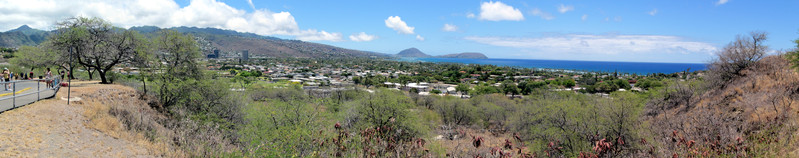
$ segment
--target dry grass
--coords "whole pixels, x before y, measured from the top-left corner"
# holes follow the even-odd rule
[[[153,110],[148,106],[146,101],[140,99],[136,91],[128,87],[116,85],[87,85],[77,89],[72,93],[84,99],[83,103],[77,104],[82,106],[84,110],[83,115],[89,120],[84,124],[88,127],[95,129],[112,137],[133,142],[148,149],[152,155],[167,157],[188,157],[185,152],[169,143],[170,140],[175,134],[157,122],[166,117]]]
[[[451,140],[448,139],[434,140],[434,143],[440,143],[446,150],[447,154],[451,157],[473,157],[477,156],[486,157],[495,157],[498,155],[491,155],[491,148],[498,147],[504,152],[509,152],[515,157],[519,156],[517,147],[521,147],[519,142],[515,140],[510,134],[493,134],[485,130],[478,130],[462,127],[457,130],[464,132],[466,136],[459,135],[458,138]],[[483,137],[483,142],[479,148],[474,148],[472,138],[473,137]],[[503,148],[506,139],[511,141],[514,144],[513,149],[508,150]],[[523,146],[522,153],[530,153],[529,149]]]
[[[796,155],[799,149],[794,142],[799,142],[799,132],[797,123],[799,110],[799,74],[790,67],[788,62],[780,56],[768,56],[758,62],[753,66],[742,71],[743,77],[737,78],[727,83],[723,88],[713,89],[698,95],[694,95],[691,102],[663,112],[648,119],[656,128],[652,131],[661,136],[657,139],[664,144],[670,144],[673,130],[685,136],[685,140],[695,140],[703,145],[720,137],[723,145],[736,144],[738,138],[746,139],[745,146],[753,148],[751,152],[768,156],[782,157],[786,154]],[[671,147],[665,146],[659,151],[664,151],[661,156],[670,155],[675,149]],[[760,143],[759,138],[771,138],[781,140],[779,141]],[[741,156],[741,152],[735,152]]]
[[[121,128],[119,121],[103,114],[103,107],[89,102],[73,102],[69,105],[58,98],[66,95],[63,88],[56,98],[44,100],[9,111],[5,112],[0,115],[0,149],[0,157],[149,157],[158,156],[147,146],[147,142],[130,141],[123,139],[127,133]],[[83,87],[72,87],[74,93],[92,93],[96,91]]]

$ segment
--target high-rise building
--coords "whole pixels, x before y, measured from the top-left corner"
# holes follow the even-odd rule
[[[248,50],[243,50],[242,53],[241,59],[244,60],[248,60],[249,58],[249,54]]]
[[[207,57],[208,58],[220,58],[219,54],[219,50],[214,50],[213,53],[208,54]]]

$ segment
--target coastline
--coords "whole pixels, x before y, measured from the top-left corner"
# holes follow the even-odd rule
[[[664,63],[642,62],[622,62],[600,61],[580,61],[558,60],[524,59],[499,59],[495,58],[483,59],[446,58],[400,58],[394,60],[412,62],[431,62],[450,63],[473,64],[488,65],[505,66],[537,69],[541,70],[562,71],[585,72],[615,72],[635,74],[645,74],[664,73],[666,74],[685,71],[687,70],[691,71],[706,70],[706,64],[696,63]]]

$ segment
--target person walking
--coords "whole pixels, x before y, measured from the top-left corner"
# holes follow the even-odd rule
[[[47,67],[45,75],[46,78],[47,88],[51,88],[55,86],[51,85],[53,84],[52,77],[52,73],[49,67],[48,69]]]
[[[4,86],[4,91],[8,91],[8,87],[6,82],[7,82],[8,78],[7,71],[8,73],[7,68],[3,68],[5,69],[1,72],[0,73],[0,82],[3,82]]]
[[[12,75],[10,71],[6,68],[4,68],[3,72],[3,76],[4,82],[7,82],[4,85],[5,90],[8,91],[10,90],[9,84],[10,85],[8,82],[12,81],[11,80]]]

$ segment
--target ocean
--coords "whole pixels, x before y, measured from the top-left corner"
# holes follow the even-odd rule
[[[624,73],[641,74],[664,73],[668,74],[669,73],[681,72],[690,69],[690,71],[705,70],[706,68],[706,64],[696,63],[661,63],[639,62],[621,62],[599,61],[579,61],[557,60],[516,59],[468,59],[446,58],[404,58],[400,60],[407,61],[443,62],[456,63],[493,65],[532,68],[555,69],[581,71],[608,72],[612,72],[616,71]]]

